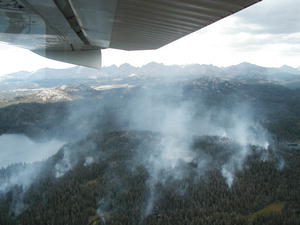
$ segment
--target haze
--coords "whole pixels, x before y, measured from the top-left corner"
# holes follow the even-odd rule
[[[18,163],[27,163],[39,161],[46,159],[57,152],[64,143],[60,141],[56,140],[52,140],[43,142],[36,142],[30,139],[24,135],[10,134],[5,134],[0,136],[0,168],[5,167],[11,164]]]

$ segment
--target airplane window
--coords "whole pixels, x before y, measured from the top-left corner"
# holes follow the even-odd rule
[[[152,225],[201,224],[205,225],[236,224],[246,225],[279,224],[300,225],[300,160],[300,39],[299,1],[295,0],[216,0],[212,1],[204,0],[113,0],[109,1],[59,0],[0,0],[0,225],[35,225],[42,224],[97,225],[138,224]]]

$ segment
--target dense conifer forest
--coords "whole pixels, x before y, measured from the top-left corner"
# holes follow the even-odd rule
[[[208,83],[206,90],[199,88],[196,81],[181,84],[181,92],[176,92],[177,84],[159,87],[159,90],[170,89],[168,93],[154,92],[148,99],[155,103],[152,109],[147,108],[144,99],[137,104],[129,104],[139,95],[140,89],[106,91],[100,94],[103,98],[92,98],[75,101],[43,104],[33,103],[21,104],[0,108],[0,134],[14,133],[25,134],[35,140],[42,141],[47,138],[63,138],[68,141],[55,155],[40,162],[15,164],[0,169],[0,225],[7,225],[126,225],[142,224],[153,225],[179,224],[198,225],[300,225],[300,150],[288,148],[284,143],[296,141],[300,138],[300,98],[299,89],[291,90],[275,84],[253,84],[233,85],[229,83]],[[216,123],[234,130],[237,124],[246,122],[245,111],[237,112],[235,104],[247,102],[255,111],[255,119],[264,129],[251,121],[250,138],[259,140],[265,133],[259,131],[266,130],[271,141],[266,145],[261,141],[250,143],[218,133],[198,133],[188,127],[181,133],[182,127],[167,123],[169,131],[148,129],[150,125],[159,125],[170,117],[180,122],[183,114],[187,118],[191,102],[200,108],[193,108],[193,116],[205,122],[209,118],[209,126]],[[119,120],[123,116],[138,117],[145,108],[152,113],[135,122],[133,126],[129,126],[129,122]],[[161,113],[147,124],[147,119],[157,112]],[[244,130],[237,129],[233,137],[238,137]],[[146,124],[144,129],[138,126],[141,121]],[[167,107],[168,111],[161,111],[161,106]]]
[[[182,172],[185,176],[174,176],[168,171],[162,170],[160,176],[164,179],[151,183],[151,171],[137,161],[136,155],[143,155],[150,151],[149,144],[159,138],[159,134],[148,132],[114,132],[103,135],[96,133],[79,142],[68,145],[55,155],[42,164],[31,165],[38,173],[38,177],[26,191],[20,186],[16,185],[0,199],[0,220],[2,225],[25,224],[142,224],[263,224],[299,224],[300,220],[300,152],[286,149],[275,153],[272,149],[262,150],[254,146],[249,146],[251,153],[244,163],[243,170],[237,170],[233,182],[230,186],[220,172],[222,167],[239,146],[225,139],[217,137],[198,137],[193,144],[193,152],[196,156],[193,161],[186,163],[182,161],[177,166],[176,170]],[[2,181],[9,178],[13,171],[17,170],[22,171],[27,170],[29,165],[18,164],[0,170]],[[65,160],[65,155],[69,148],[73,148],[72,155],[67,156],[75,166],[69,169]],[[201,168],[198,158],[208,158],[210,163]],[[57,176],[57,165],[64,167],[65,173],[61,176]],[[150,210],[149,204],[153,204]]]

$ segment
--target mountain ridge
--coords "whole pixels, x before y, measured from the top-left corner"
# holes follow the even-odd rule
[[[150,74],[160,76],[167,75],[169,76],[182,74],[195,74],[213,76],[227,77],[232,78],[237,76],[263,75],[268,75],[279,74],[291,77],[295,75],[300,77],[300,69],[284,65],[280,67],[265,67],[245,62],[235,65],[224,67],[220,67],[210,64],[198,64],[176,65],[167,65],[155,62],[151,62],[142,66],[138,67],[133,66],[127,63],[122,64],[119,66],[113,65],[104,67],[100,70],[77,66],[65,69],[42,68],[34,72],[22,71],[14,73],[2,75],[6,80],[13,79],[23,79],[21,74],[25,75],[25,78],[31,80],[50,79],[83,78],[89,78],[94,79],[105,76],[117,76],[121,75],[126,76],[133,74],[148,75]]]

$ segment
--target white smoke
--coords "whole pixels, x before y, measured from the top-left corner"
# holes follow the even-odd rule
[[[41,163],[33,163],[35,162],[39,162],[46,159],[56,153],[60,149],[64,142],[57,140],[52,140],[40,142],[35,141],[30,139],[24,135],[12,134],[5,134],[0,136],[0,169],[2,166],[2,170],[8,170],[10,175],[5,177],[1,178],[0,187],[0,193],[4,193],[8,191],[13,187],[17,185],[23,188],[24,190],[28,188],[38,175],[40,171],[41,167]],[[32,163],[30,164],[23,164],[25,163]]]
[[[94,163],[95,161],[93,157],[89,156],[88,155],[85,159],[84,166],[88,166]]]
[[[0,195],[1,193],[5,193],[8,191],[13,187],[17,185],[22,187],[23,189],[27,189],[33,181],[34,181],[38,174],[40,169],[40,165],[36,164],[33,164],[26,166],[23,164],[19,164],[14,167],[9,176],[1,178],[0,189]]]
[[[191,147],[195,136],[215,136],[224,137],[239,146],[227,161],[220,169],[220,171],[229,187],[233,184],[236,170],[241,170],[247,157],[251,153],[250,148],[251,145],[259,146],[262,149],[266,149],[269,144],[269,137],[268,133],[255,118],[255,113],[249,105],[240,103],[221,107],[216,107],[205,104],[200,99],[195,100],[178,100],[182,95],[180,90],[175,90],[172,88],[168,90],[143,90],[143,92],[130,102],[128,109],[124,110],[126,114],[125,118],[129,119],[131,129],[138,130],[147,130],[160,133],[161,137],[158,142],[153,144],[147,152],[143,151],[138,161],[145,166],[149,174],[149,178],[147,182],[149,191],[148,197],[148,201],[145,208],[145,216],[150,214],[158,197],[155,192],[155,188],[158,183],[164,185],[168,179],[179,180],[183,179],[187,175],[183,165],[197,161],[198,166],[197,171],[201,177],[211,159],[204,156],[197,159]],[[175,95],[175,100],[169,101],[170,97],[174,99]]]
[[[71,154],[70,150],[68,146],[64,146],[62,150],[62,154],[63,154],[62,158],[56,163],[54,168],[55,170],[55,177],[58,178],[62,177],[66,173],[71,170],[73,166],[76,162],[71,160]]]
[[[12,188],[18,187],[17,193],[14,193],[13,201],[10,209],[10,213],[15,216],[17,216],[25,210],[26,206],[23,201],[23,197],[26,192],[32,183],[38,178],[43,167],[42,161],[56,153],[65,142],[58,140],[53,140],[38,142],[30,139],[24,135],[10,134],[0,135],[0,173],[6,175],[0,178],[0,195],[5,194],[11,190],[16,190]]]

